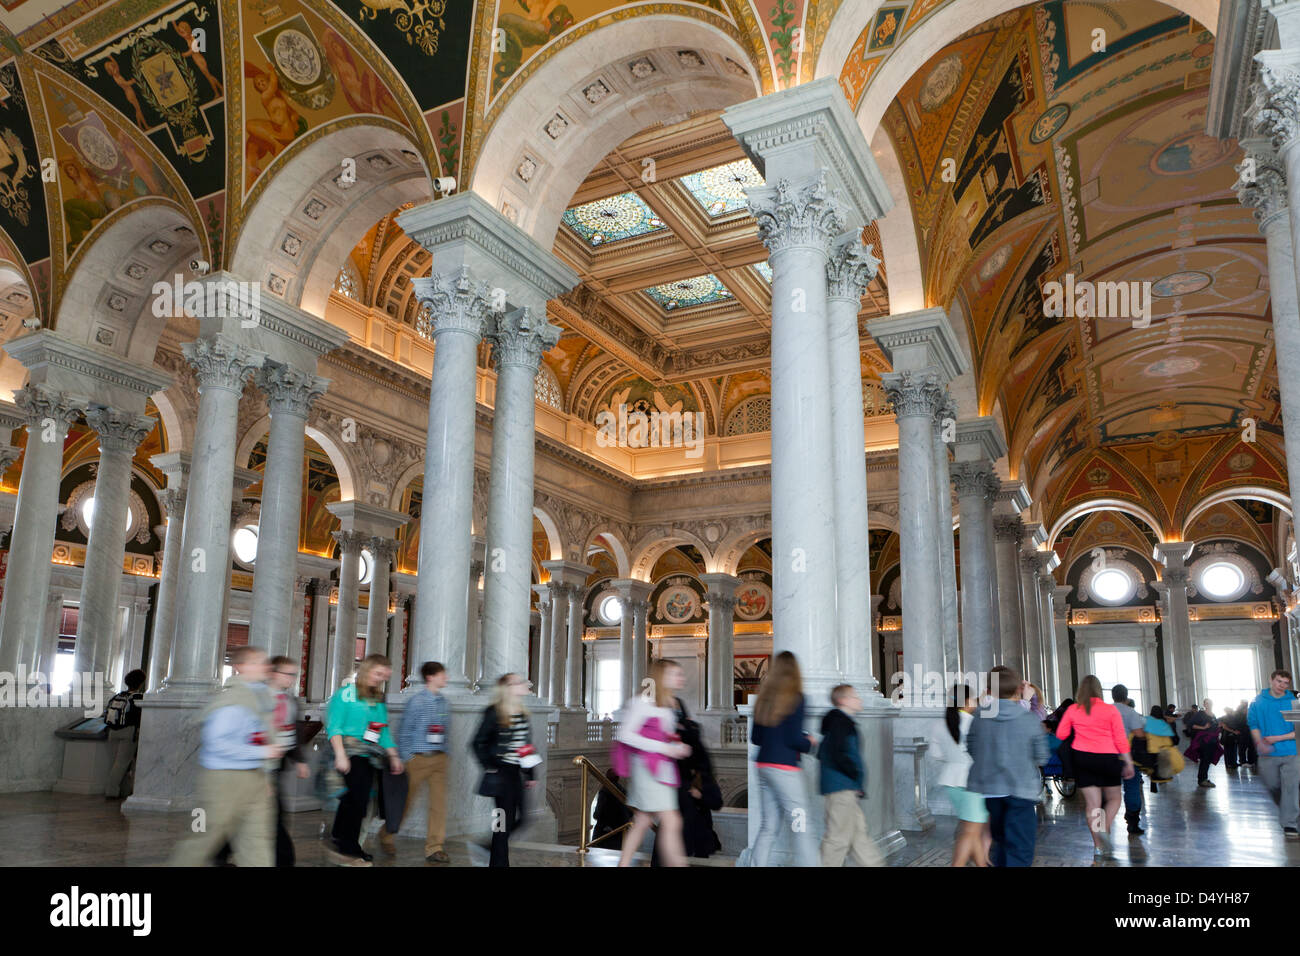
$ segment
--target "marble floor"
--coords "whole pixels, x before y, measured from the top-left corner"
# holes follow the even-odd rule
[[[1253,772],[1216,767],[1211,773],[1216,789],[1196,789],[1194,768],[1182,786],[1163,785],[1155,796],[1144,787],[1146,834],[1133,839],[1122,833],[1122,817],[1118,822],[1116,860],[1105,866],[1300,866],[1300,842],[1284,842],[1270,795]],[[186,815],[122,815],[119,805],[99,797],[44,792],[0,795],[0,864],[8,866],[155,866],[164,864],[189,823]],[[1035,866],[1092,866],[1091,841],[1084,821],[1082,796],[1064,799],[1055,794],[1041,809]],[[955,820],[941,817],[936,827],[924,833],[906,833],[907,846],[889,860],[891,866],[946,866],[950,857]],[[573,848],[528,842],[526,833],[510,849],[513,866],[614,866],[616,852],[595,847],[583,862]],[[300,866],[330,866],[318,838],[324,815],[318,811],[289,815]],[[368,844],[378,866],[425,866],[422,841],[398,839],[396,856],[387,856]],[[485,866],[488,851],[477,843],[461,841],[447,846],[452,866]],[[694,862],[699,866],[728,867],[734,862],[727,857]]]

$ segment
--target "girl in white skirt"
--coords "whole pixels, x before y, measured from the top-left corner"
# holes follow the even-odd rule
[[[683,675],[679,666],[673,661],[657,660],[652,663],[649,682],[645,692],[634,697],[625,704],[616,739],[616,747],[627,762],[628,802],[634,809],[633,823],[623,842],[620,866],[628,866],[652,823],[658,823],[661,855],[667,866],[686,866],[678,801],[679,776],[676,761],[689,756],[692,748],[680,742],[676,725],[673,690],[681,688]]]

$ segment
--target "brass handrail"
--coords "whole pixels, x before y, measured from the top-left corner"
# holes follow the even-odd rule
[[[579,856],[584,858],[590,847],[631,827],[631,821],[595,839],[590,839],[590,806],[588,798],[588,774],[593,775],[602,788],[612,793],[624,806],[628,806],[625,794],[604,775],[593,763],[581,754],[573,758],[573,764],[582,768],[581,781],[581,802],[580,843],[578,849]]]

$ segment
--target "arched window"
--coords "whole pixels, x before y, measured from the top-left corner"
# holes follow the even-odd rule
[[[355,300],[360,300],[360,280],[354,265],[349,258],[340,270],[336,279],[333,291]]]
[[[723,430],[723,436],[732,436],[771,431],[771,395],[757,395],[743,401],[733,409],[728,417]]]
[[[554,373],[545,362],[542,362],[535,380],[535,394],[536,400],[559,411],[563,411],[563,395],[557,378]]]

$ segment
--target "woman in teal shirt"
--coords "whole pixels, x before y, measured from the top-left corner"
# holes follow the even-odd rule
[[[383,686],[392,674],[391,664],[384,655],[374,654],[366,657],[359,666],[355,683],[343,685],[329,700],[326,711],[327,734],[334,753],[336,770],[344,776],[346,791],[340,799],[332,831],[334,845],[330,853],[336,864],[352,866],[370,866],[372,857],[363,851],[359,843],[360,831],[367,809],[372,785],[378,771],[382,802],[383,771],[386,761],[393,774],[401,774],[403,769],[389,726]]]

